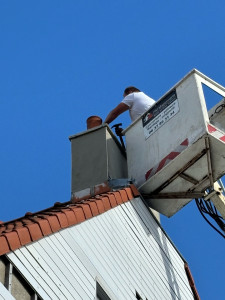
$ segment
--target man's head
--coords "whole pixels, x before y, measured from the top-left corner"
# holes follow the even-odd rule
[[[131,86],[127,87],[124,91],[123,97],[124,96],[125,97],[131,93],[135,92],[139,92],[141,91],[137,88],[133,86]]]

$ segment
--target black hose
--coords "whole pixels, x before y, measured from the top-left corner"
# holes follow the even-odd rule
[[[209,225],[215,230],[224,238],[225,238],[225,235],[219,230],[205,217],[204,213],[207,214],[214,219],[214,220],[218,225],[221,229],[221,230],[225,231],[225,224],[221,216],[219,216],[215,207],[210,201],[206,201],[202,199],[197,199],[196,197],[195,201],[200,213]],[[203,202],[203,201],[204,201],[204,205]],[[207,206],[207,210],[206,208]]]

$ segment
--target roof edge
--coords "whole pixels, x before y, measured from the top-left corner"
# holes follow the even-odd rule
[[[0,256],[17,249],[23,246],[66,228],[78,224],[103,213],[119,205],[131,200],[140,195],[135,186],[132,183],[131,185],[115,190],[101,190],[101,193],[86,199],[82,198],[73,202],[71,201],[63,203],[56,202],[53,207],[34,213],[26,213],[25,216],[18,219],[6,222],[0,224]]]

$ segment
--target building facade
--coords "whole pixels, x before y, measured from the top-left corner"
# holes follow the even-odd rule
[[[1,224],[0,247],[0,299],[8,300],[13,299],[23,300],[36,299],[61,299],[103,299],[108,300],[145,299],[199,299],[193,281],[188,273],[186,263],[164,231],[141,197],[131,186],[115,191],[106,193],[75,203],[57,204],[51,208],[35,214],[29,215],[17,220]]]

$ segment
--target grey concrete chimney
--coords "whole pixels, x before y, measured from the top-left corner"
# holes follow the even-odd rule
[[[125,153],[119,142],[107,124],[104,124],[97,127],[94,127],[86,131],[69,137],[71,142],[72,154],[72,175],[71,188],[72,196],[76,192],[92,187],[105,182],[110,178],[115,179],[127,178],[127,165]]]

